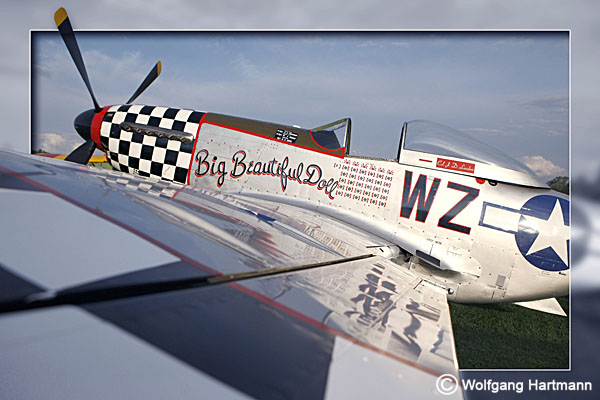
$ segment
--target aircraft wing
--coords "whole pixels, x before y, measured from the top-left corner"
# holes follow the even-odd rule
[[[443,374],[459,375],[445,290],[417,277],[407,266],[390,261],[398,250],[393,244],[337,220],[289,205],[197,189],[49,159],[0,151],[0,205],[2,209],[0,271],[0,398],[362,398],[380,395],[413,398],[435,398],[437,378]],[[463,398],[460,388],[449,398]]]

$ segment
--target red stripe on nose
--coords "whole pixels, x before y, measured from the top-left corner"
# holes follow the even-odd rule
[[[105,115],[108,110],[110,106],[107,106],[102,108],[100,112],[96,113],[92,121],[91,130],[90,135],[91,133],[91,138],[96,144],[99,150],[106,152],[107,150],[103,148],[101,144],[100,135],[101,124]]]

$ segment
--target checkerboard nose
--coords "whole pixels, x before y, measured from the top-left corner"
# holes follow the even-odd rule
[[[74,122],[74,126],[76,130],[80,136],[82,138],[86,141],[91,139],[91,128],[93,119],[96,113],[94,109],[89,109],[79,114],[76,118]]]

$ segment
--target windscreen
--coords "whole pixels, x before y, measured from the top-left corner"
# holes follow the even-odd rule
[[[338,121],[312,129],[311,133],[314,140],[318,145],[329,150],[336,150],[344,147],[346,139],[346,134],[348,133],[350,126],[350,120],[347,118]]]
[[[466,159],[494,165],[517,171],[523,172],[536,176],[531,170],[521,163],[504,153],[490,146],[475,139],[460,131],[434,122],[421,120],[407,122],[407,128],[405,134],[404,149],[451,157]]]

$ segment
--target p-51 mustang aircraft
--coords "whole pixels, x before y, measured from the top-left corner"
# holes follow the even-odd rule
[[[396,160],[350,156],[350,118],[309,129],[186,109],[131,104],[160,73],[160,61],[126,104],[101,107],[95,97],[66,12],[59,8],[54,20],[95,104],[75,118],[75,128],[85,142],[63,161],[1,152],[0,175],[4,246],[0,260],[0,350],[3,362],[2,397],[113,397],[352,398],[390,394],[425,399],[442,390],[457,398],[463,397],[454,377],[459,377],[447,300],[467,303],[524,302],[526,306],[558,313],[560,308],[553,298],[569,293],[569,202],[566,196],[552,191],[517,161],[455,130],[431,122],[415,121],[403,124]],[[83,167],[97,148],[105,152],[116,172]],[[41,224],[26,219],[32,209],[43,210]]]

